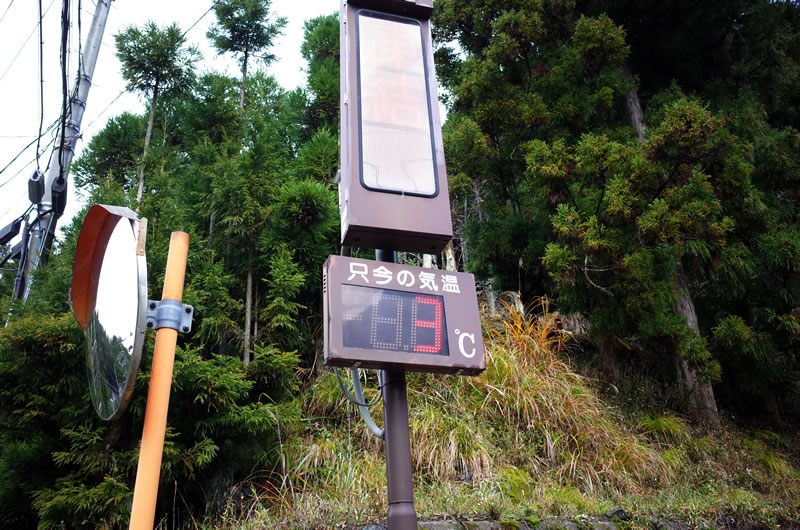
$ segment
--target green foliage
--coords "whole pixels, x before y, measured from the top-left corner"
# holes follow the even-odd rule
[[[127,89],[141,92],[147,96],[152,96],[158,92],[166,93],[183,91],[194,82],[193,64],[199,59],[199,53],[196,48],[184,46],[187,41],[176,23],[161,29],[152,21],[147,23],[141,28],[129,26],[114,36],[117,49],[116,54],[122,66],[122,75],[127,83]]]
[[[285,25],[285,19],[281,18],[272,23],[269,19],[270,0],[222,0],[214,4],[214,10],[217,17],[217,23],[207,32],[207,36],[220,54],[227,53],[241,55],[240,59],[244,67],[249,56],[254,56],[259,58],[267,64],[274,60],[274,55],[262,52],[270,47]]]
[[[106,424],[95,417],[86,387],[82,335],[71,315],[39,316],[14,320],[0,335],[0,410],[6,411],[0,436],[0,469],[4,470],[0,484],[0,503],[10,525],[30,527],[37,518],[41,527],[92,525],[108,527],[124,526],[129,515],[133,481],[138,455],[136,447],[142,426],[149,362],[143,362],[143,372],[137,381],[136,397],[124,419]],[[204,360],[196,349],[179,349],[176,358],[168,431],[161,476],[162,484],[177,482],[186,497],[211,480],[215,468],[223,466],[241,475],[269,454],[264,442],[274,433],[276,407],[253,398],[252,391],[264,382],[245,374],[237,358],[214,356]],[[273,400],[285,399],[296,387],[297,358],[292,354],[277,354],[278,362],[271,362]],[[220,449],[232,445],[238,448],[234,453]]]
[[[315,131],[324,127],[332,131],[338,131],[339,125],[339,22],[337,14],[313,18],[304,24],[304,41],[301,51],[303,58],[308,62],[307,91],[308,102],[303,117],[305,139]]]
[[[653,2],[460,2],[439,1],[434,15],[437,73],[448,91],[445,98],[450,110],[444,132],[455,230],[468,269],[500,288],[519,290],[525,299],[545,291],[557,295],[561,310],[581,313],[591,325],[591,338],[606,360],[615,358],[615,343],[632,347],[620,356],[640,353],[648,368],[664,371],[654,359],[677,354],[689,361],[702,379],[716,381],[731,408],[738,408],[737,388],[776,414],[778,400],[789,411],[797,408],[777,395],[792,395],[787,386],[773,393],[777,372],[783,385],[797,377],[797,348],[784,332],[793,327],[797,296],[797,108],[797,96],[787,90],[799,67],[800,11],[796,3],[741,0],[721,6]],[[705,340],[728,316],[739,316],[771,353],[757,370],[718,340]]]
[[[138,158],[142,152],[146,123],[145,118],[126,112],[109,120],[103,130],[93,136],[79,158],[71,166],[77,188],[86,188],[98,184],[104,179],[110,179],[121,186],[128,193],[136,187],[135,177]]]

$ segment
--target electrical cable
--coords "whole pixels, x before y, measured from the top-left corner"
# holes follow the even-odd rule
[[[211,7],[199,18],[185,31],[183,33],[181,36],[183,37],[197,25],[201,20],[219,4],[222,0],[215,0]]]
[[[0,83],[4,79],[19,56],[29,41],[36,31],[38,25],[33,28],[33,29],[29,35],[26,39],[22,46],[18,51],[4,72],[0,77]],[[50,8],[55,2],[55,0],[52,0],[51,3],[45,11],[44,15],[46,15]]]
[[[379,439],[384,440],[385,438],[385,431],[376,424],[369,411],[369,408],[365,406],[357,406],[358,410],[368,429],[371,433]],[[355,393],[355,398],[363,402],[364,400],[364,396],[359,375],[359,369],[355,368],[351,368],[351,377]],[[383,372],[379,372],[379,396],[383,397]]]
[[[79,78],[84,74],[82,64],[82,20],[81,15],[82,9],[82,1],[78,0],[77,7],[77,13],[78,35],[77,42],[78,40],[78,72]]]
[[[30,147],[35,143],[37,143],[38,139],[34,139],[21,150],[9,163],[0,170],[0,175],[6,170]],[[42,136],[50,131],[58,124],[60,120],[56,120],[46,129]],[[0,183],[0,189],[4,186],[20,173],[19,172],[11,177],[3,183]],[[45,146],[44,150],[46,150],[48,146]],[[35,159],[31,161],[32,163]]]
[[[66,142],[67,103],[68,101],[67,68],[68,59],[67,55],[69,43],[69,0],[64,0],[62,12],[61,58],[62,80],[62,105],[61,132],[60,136],[61,144],[58,149],[59,172],[57,180],[59,184],[63,183],[65,170],[64,163],[63,148]]]
[[[86,126],[87,129],[93,125],[115,102],[127,92],[126,90],[122,90],[96,117]]]
[[[31,212],[34,206],[35,205],[29,204],[28,208],[26,210],[23,214],[13,220],[21,220]],[[0,219],[1,219],[13,209],[17,206],[17,201],[14,201],[14,203],[11,208],[9,208],[6,212],[1,215],[0,214]],[[23,197],[25,193],[23,193],[17,200],[22,197]]]
[[[4,219],[6,215],[19,206],[19,202],[27,193],[27,189],[25,189],[12,203],[10,207],[1,215],[0,214],[0,219]]]
[[[334,367],[334,372],[341,391],[347,400],[356,405],[360,407],[370,407],[375,405],[382,399],[382,395],[381,388],[379,388],[379,392],[376,398],[370,402],[362,402],[357,400],[345,387],[341,379],[339,374],[338,367]]]
[[[38,0],[39,16],[39,36],[40,40],[39,55],[39,67],[40,89],[40,119],[38,133],[36,152],[36,163],[37,171],[40,171],[40,142],[42,135],[42,130],[44,118],[44,89],[43,66],[43,25],[42,0]]]
[[[8,6],[0,19],[0,23],[2,23],[3,20],[9,11],[11,6],[12,6],[14,0],[11,0]]]

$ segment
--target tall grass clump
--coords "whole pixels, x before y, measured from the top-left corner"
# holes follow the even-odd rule
[[[577,486],[591,493],[599,487],[620,492],[625,492],[659,480],[668,470],[658,453],[645,439],[626,428],[623,419],[600,400],[588,380],[574,372],[564,360],[570,337],[561,329],[559,316],[549,310],[548,300],[544,298],[524,313],[508,307],[500,324],[488,328],[487,335],[487,370],[479,377],[463,381],[472,389],[472,403],[463,405],[477,407],[482,420],[508,426],[514,443],[524,442],[527,451],[520,452],[518,461],[510,463],[537,473],[547,473],[559,482]]]

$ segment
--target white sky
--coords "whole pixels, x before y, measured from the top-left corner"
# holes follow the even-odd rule
[[[0,0],[0,101],[5,108],[0,121],[0,168],[4,167],[26,145],[38,135],[40,113],[39,90],[38,2],[34,0]],[[184,31],[200,18],[212,4],[212,0],[113,0],[81,128],[84,139],[77,141],[76,158],[93,135],[102,129],[108,119],[125,111],[140,113],[145,112],[145,102],[135,94],[127,93],[112,103],[125,87],[115,53],[113,36],[129,25],[140,25],[152,19],[161,27],[176,21]],[[292,89],[304,83],[306,64],[299,53],[303,38],[303,24],[307,19],[338,12],[340,0],[272,0],[272,16],[285,16],[289,22],[272,50],[279,59],[267,69],[285,89]],[[59,118],[61,107],[61,73],[59,60],[61,11],[63,0],[42,0],[44,19],[44,128]],[[35,143],[16,162],[0,174],[0,229],[24,212],[29,203],[27,195],[27,180],[35,168]],[[198,46],[203,56],[198,71],[219,71],[238,77],[240,69],[231,55],[219,57],[204,35],[215,18],[212,10],[187,35],[187,42]],[[72,64],[69,70],[68,85],[70,92],[75,83],[77,47],[77,9],[73,8]],[[84,43],[94,14],[94,0],[82,0],[82,39]],[[65,225],[81,206],[70,182],[70,199],[59,226]],[[42,155],[40,163],[44,171],[51,153],[50,148]],[[41,140],[44,146],[52,137],[48,134]],[[71,0],[70,4],[77,7],[77,0]]]

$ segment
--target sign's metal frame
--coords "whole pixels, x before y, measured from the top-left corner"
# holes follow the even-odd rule
[[[340,18],[341,81],[341,173],[339,187],[342,244],[350,247],[385,249],[432,253],[440,252],[452,237],[452,225],[434,65],[429,18],[432,11],[432,0],[343,0]],[[357,22],[358,14],[363,8],[394,16],[413,18],[421,26],[430,121],[431,127],[437,191],[434,196],[419,196],[407,193],[368,189],[361,183],[360,134],[360,98],[358,58]]]
[[[323,269],[324,356],[326,364],[330,366],[384,369],[397,368],[413,371],[467,375],[476,375],[486,369],[485,356],[473,275],[466,273],[460,273],[338,256],[329,256]],[[418,294],[439,296],[443,299],[449,355],[440,355],[421,353],[343,347],[343,315],[341,309],[341,290],[343,285],[377,288]],[[348,279],[352,275],[351,263],[375,268],[377,264],[387,269],[396,278],[401,271],[411,272],[415,277],[421,272],[433,275],[435,285],[442,285],[444,276],[457,276],[459,292],[421,290],[418,282],[411,286],[404,286],[395,282],[390,285],[367,284],[358,278]]]

